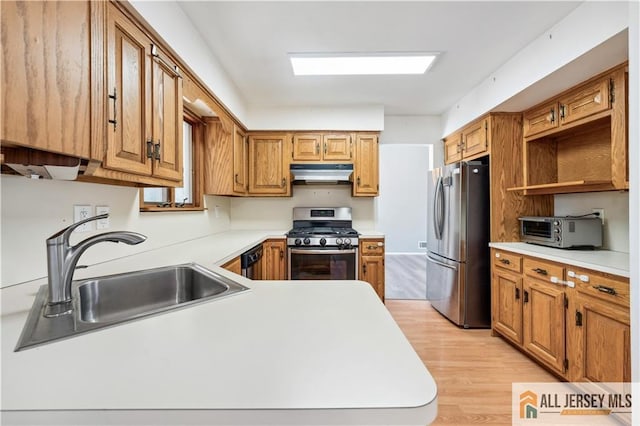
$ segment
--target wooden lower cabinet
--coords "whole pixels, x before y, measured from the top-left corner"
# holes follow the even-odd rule
[[[267,280],[287,280],[286,240],[282,239],[271,239],[263,242],[263,255],[262,264],[263,268],[262,279]]]
[[[235,273],[239,275],[241,275],[241,260],[240,256],[238,256],[222,265],[221,267]]]
[[[359,256],[359,274],[358,279],[365,281],[370,283],[382,301],[384,302],[385,294],[385,272],[384,249],[384,238],[368,238],[366,239],[360,239],[359,246],[360,255]]]
[[[505,251],[492,249],[492,331],[506,338],[532,358],[565,380],[580,382],[627,382],[631,381],[630,338],[629,283],[627,278],[602,273]]]
[[[537,280],[526,278],[523,283],[523,293],[522,297],[523,309],[523,345],[525,349],[539,360],[560,374],[564,374],[566,369],[565,362],[565,301],[566,297],[564,288],[556,284],[550,284]]]

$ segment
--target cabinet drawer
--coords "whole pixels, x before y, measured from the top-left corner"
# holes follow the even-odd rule
[[[626,278],[593,271],[568,267],[567,272],[567,280],[575,282],[579,292],[590,295],[596,298],[624,306],[629,308],[630,304],[630,289],[629,280]]]
[[[524,258],[523,265],[525,275],[543,280],[544,281],[550,281],[552,277],[562,280],[564,279],[564,267],[551,262],[544,261],[536,258]]]
[[[498,268],[509,270],[518,273],[522,273],[522,256],[517,254],[506,252],[498,251],[496,250],[493,256],[493,265]]]
[[[376,255],[380,255],[384,254],[384,240],[378,239],[367,239],[363,240],[360,240],[360,245],[361,255],[366,256]]]
[[[608,78],[600,80],[587,85],[578,90],[567,95],[560,100],[560,118],[563,123],[568,123],[606,110],[610,108],[609,93],[609,88],[610,82]]]
[[[556,101],[548,103],[532,110],[525,112],[523,117],[524,137],[527,137],[551,129],[558,127],[559,120],[558,117],[558,105]]]

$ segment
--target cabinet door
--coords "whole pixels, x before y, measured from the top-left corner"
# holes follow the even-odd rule
[[[384,302],[385,292],[384,256],[361,256],[360,275],[360,279],[371,284],[380,299]]]
[[[176,67],[168,61],[156,47],[152,47],[153,60],[152,65],[152,73],[153,89],[152,98],[153,102],[152,113],[154,154],[153,163],[153,176],[180,182],[183,178],[182,160],[183,152],[183,117],[182,79]]]
[[[575,312],[575,318],[571,318],[576,340],[576,350],[573,359],[576,364],[577,377],[571,378],[574,381],[613,382],[629,382],[631,378],[630,319],[629,309],[600,301],[589,296],[578,293],[577,300],[577,308]]]
[[[352,143],[350,134],[325,134],[323,137],[323,159],[326,161],[348,161],[352,160]]]
[[[248,151],[246,136],[242,129],[234,124],[233,149],[233,171],[234,175],[233,186],[233,192],[240,194],[245,194],[247,190],[247,173]]]
[[[576,91],[569,94],[560,99],[560,118],[563,124],[572,122],[608,109],[610,108],[610,101],[609,97],[610,83],[609,79],[607,78],[589,84]]]
[[[111,169],[143,175],[152,175],[152,163],[148,157],[153,157],[153,145],[148,151],[147,142],[152,144],[151,101],[151,40],[113,5],[109,4],[107,12],[107,89],[109,96],[107,100],[107,116],[111,122],[107,127],[107,148],[104,167]]]
[[[322,135],[315,133],[300,133],[298,134],[294,134],[292,142],[292,157],[293,161],[320,161],[322,158]]]
[[[263,245],[263,272],[262,279],[267,280],[287,280],[286,253],[286,240],[268,240]]]
[[[463,142],[462,146],[463,150],[462,154],[464,159],[481,154],[488,151],[488,119],[485,119],[464,129],[462,134]]]
[[[523,312],[524,336],[523,345],[528,352],[561,374],[565,372],[564,362],[565,358],[565,292],[561,287],[529,279],[525,279],[523,287]]]
[[[0,102],[0,139],[3,145],[10,143],[62,154],[86,158],[90,158],[91,136],[91,101],[93,96],[101,97],[96,102],[104,102],[100,94],[92,92],[91,77],[91,41],[95,36],[91,20],[92,8],[103,6],[90,1],[58,2],[1,1],[0,6],[0,17],[2,32],[2,58],[0,62],[0,74],[3,80]]]
[[[379,179],[378,175],[379,165],[379,157],[378,136],[374,135],[358,134],[356,137],[356,160],[354,166],[354,177],[353,196],[378,196]]]
[[[525,112],[523,119],[523,135],[526,137],[533,135],[558,127],[559,122],[558,111],[558,103],[554,101]]]
[[[446,138],[444,142],[444,158],[445,164],[453,163],[462,160],[461,143],[461,135],[457,135]]]
[[[522,277],[503,272],[498,272],[494,271],[492,278],[492,321],[493,329],[505,337],[519,344],[522,344]]]
[[[267,135],[253,135],[249,136],[249,193],[259,195],[280,195],[285,196],[290,194],[289,176],[288,163],[286,159],[287,148],[288,136],[284,134],[271,134]]]

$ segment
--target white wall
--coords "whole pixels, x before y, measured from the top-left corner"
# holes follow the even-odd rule
[[[605,217],[603,241],[604,248],[610,250],[629,253],[629,194],[625,192],[602,192],[578,194],[568,194],[556,195],[554,198],[555,215],[561,216],[568,215],[579,215],[591,213],[593,208],[605,208]]]
[[[457,129],[512,97],[627,28],[629,23],[628,2],[584,2],[558,23],[520,51],[448,110],[444,115],[443,136]],[[618,63],[607,64],[612,67]]]
[[[210,209],[202,212],[139,213],[138,189],[126,187],[75,182],[44,180],[37,181],[18,176],[2,175],[0,179],[1,191],[1,227],[2,231],[1,272],[0,286],[5,286],[47,276],[45,239],[73,223],[73,204],[109,205],[111,226],[107,231],[125,230],[138,232],[148,236],[147,241],[136,246],[128,246],[124,244],[101,243],[88,249],[78,264],[93,264],[138,252],[160,247],[230,229],[230,202],[226,197],[205,196],[205,205]],[[76,234],[71,240],[74,244],[98,231]]]
[[[441,143],[442,133],[442,118],[439,116],[399,116],[387,115],[385,118],[385,127],[380,136],[380,144],[430,144],[433,148],[433,154],[432,161],[436,168],[443,164],[443,144]]]
[[[292,227],[292,207],[352,207],[353,223],[354,228],[359,231],[371,231],[376,229],[376,220],[373,206],[374,200],[370,197],[351,197],[351,185],[293,185],[293,196],[289,198],[271,197],[231,198],[231,205],[232,229],[258,229],[277,230],[285,232]]]
[[[386,253],[425,253],[426,249],[419,249],[418,241],[426,241],[427,235],[427,178],[432,145],[422,144],[380,144],[380,193],[375,202],[377,214],[376,228],[386,235]]]
[[[315,107],[311,106],[303,108],[272,107],[264,108],[249,106],[248,111],[247,127],[252,130],[333,130],[376,131],[383,130],[385,124],[384,109],[383,105],[364,105],[349,107]]]

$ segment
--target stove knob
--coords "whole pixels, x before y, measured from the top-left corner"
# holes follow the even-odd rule
[[[321,246],[325,246],[327,241],[326,240],[325,238],[321,238],[319,242]]]
[[[303,239],[305,240],[303,241],[305,245],[309,245],[310,244],[310,240],[308,237]]]
[[[344,244],[348,246],[352,245],[351,244],[351,239],[349,238],[345,238],[344,240]]]
[[[295,243],[296,246],[298,246],[302,244],[302,242],[300,238],[296,238],[294,243]]]
[[[343,241],[342,238],[338,238],[336,239],[336,243],[338,246],[342,245]]]

